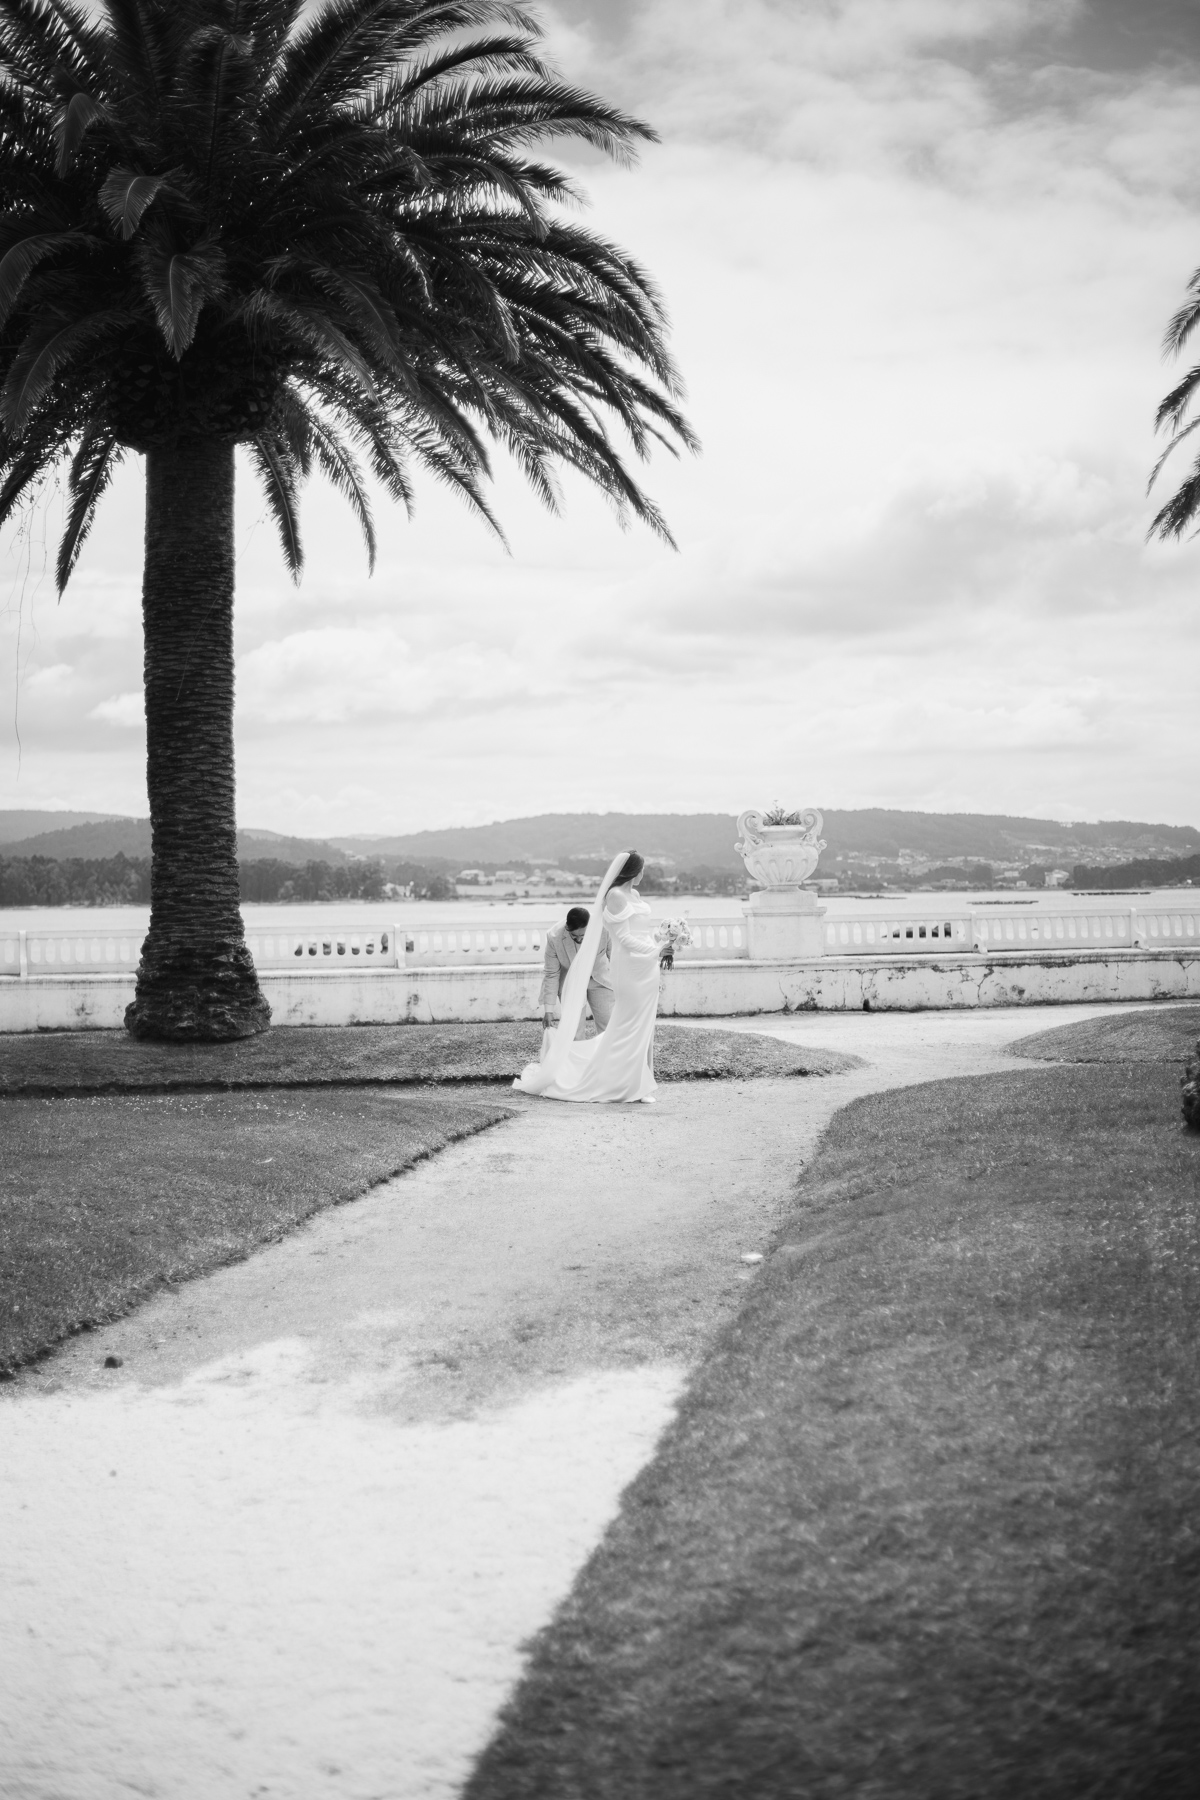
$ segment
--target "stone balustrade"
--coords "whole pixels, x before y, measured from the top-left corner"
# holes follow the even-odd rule
[[[828,955],[865,954],[910,954],[927,950],[969,950],[973,948],[972,919],[969,913],[954,917],[924,915],[898,918],[865,913],[842,916],[835,920],[826,919],[823,927],[824,953]]]
[[[292,931],[282,928],[248,930],[246,942],[256,966],[263,970],[282,970],[303,967],[332,970],[347,969],[395,968],[404,966],[403,931],[392,924],[370,927],[358,923],[349,928],[336,925],[315,930]]]
[[[885,903],[824,921],[824,954],[903,955],[946,951],[990,953],[1031,950],[1120,949],[1158,947],[1200,939],[1200,898],[1191,906],[1170,902],[1125,904],[1106,897],[1094,907],[1036,903],[1020,910],[999,907],[943,908],[920,915],[886,916]]]
[[[1020,905],[946,905],[902,913],[891,898],[865,902],[820,920],[816,954],[823,957],[888,956],[1154,949],[1200,945],[1200,895],[1194,903],[1177,894],[1153,901],[1141,897],[1129,904],[1106,896],[1092,907],[1080,896],[1066,904],[1060,895]],[[546,934],[562,917],[558,914],[494,923],[461,923],[453,917],[422,923],[328,924],[319,929],[251,928],[246,944],[261,971],[328,972],[536,965],[542,962]],[[91,931],[77,929],[0,930],[0,977],[134,974],[140,953],[141,931]],[[687,919],[695,941],[675,949],[675,964],[751,960],[751,915],[732,907],[727,915]]]
[[[136,971],[141,949],[142,931],[33,930],[0,931],[0,976],[40,976],[60,974],[108,974]],[[257,967],[263,970],[293,969],[298,966],[330,969],[404,966],[403,953],[397,962],[397,946],[404,944],[404,934],[393,926],[366,928],[358,923],[352,928],[326,927],[318,931],[258,930],[247,933],[247,943]]]
[[[472,963],[542,963],[547,932],[562,920],[560,915],[519,925],[511,922],[496,925],[476,924],[463,928],[441,921],[407,929],[405,963],[406,967],[461,966]],[[731,912],[728,916],[688,920],[695,942],[676,948],[675,962],[747,957],[748,937],[745,916]]]
[[[134,972],[140,958],[142,932],[106,931],[96,933],[77,930],[0,931],[0,976],[33,976],[75,972],[88,974]]]
[[[1181,911],[1171,907],[1162,907],[1145,911],[1135,908],[1136,942],[1141,948],[1165,948],[1187,939],[1195,940],[1200,934],[1200,907]]]

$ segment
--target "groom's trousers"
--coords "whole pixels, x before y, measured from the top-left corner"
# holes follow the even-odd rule
[[[590,984],[587,990],[587,999],[599,1032],[605,1030],[611,1018],[614,1002],[614,996],[612,988],[596,984]],[[583,1036],[585,1020],[581,1017],[577,1038]]]

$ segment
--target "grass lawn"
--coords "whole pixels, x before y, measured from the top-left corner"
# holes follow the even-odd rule
[[[1183,1064],[1194,1054],[1200,1031],[1200,1004],[1181,1004],[1109,1015],[1051,1029],[1022,1039],[1009,1046],[1014,1056],[1078,1062],[1142,1062]]]
[[[130,1091],[163,1092],[256,1087],[483,1082],[507,1083],[539,1052],[541,1024],[520,1021],[470,1024],[291,1028],[281,1027],[256,1038],[221,1044],[161,1044],[138,1042],[120,1031],[0,1035],[0,1095]],[[659,1079],[736,1078],[821,1075],[859,1066],[859,1058],[716,1029],[711,1031],[659,1024],[654,1062]]]
[[[1192,1800],[1200,1767],[1200,1429],[1196,1399],[1200,1378],[1200,1142],[1179,1125],[1177,1067],[1129,1061],[936,1083],[858,1100],[838,1114],[744,1309],[700,1370],[657,1457],[627,1491],[620,1515],[554,1622],[535,1642],[528,1671],[466,1790],[466,1800],[1057,1800]]]
[[[302,1091],[0,1099],[0,1371],[27,1361],[79,1329],[119,1316],[163,1285],[205,1274],[277,1238],[323,1207],[353,1198],[450,1143],[511,1115],[512,1107],[448,1090],[334,1089]]]

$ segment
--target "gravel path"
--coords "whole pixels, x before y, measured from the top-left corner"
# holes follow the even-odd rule
[[[9,1800],[213,1800],[412,1800],[456,1793],[520,1667],[520,1643],[547,1619],[664,1427],[685,1375],[754,1276],[743,1256],[760,1250],[789,1203],[797,1172],[833,1111],[862,1092],[1019,1065],[1003,1048],[1013,1038],[1099,1012],[1097,1008],[1027,1008],[1004,1012],[796,1016],[728,1024],[863,1057],[867,1066],[819,1079],[673,1084],[653,1107],[589,1109],[520,1101],[514,1119],[330,1213],[253,1258],[154,1301],[130,1318],[77,1340],[0,1392],[0,1679],[9,1736],[0,1740],[0,1788]]]

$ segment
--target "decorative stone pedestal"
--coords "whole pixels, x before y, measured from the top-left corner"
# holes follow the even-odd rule
[[[752,893],[746,903],[749,957],[753,961],[784,962],[797,959],[822,956],[824,949],[822,919],[825,910],[819,907],[814,892],[799,888],[760,890]]]

